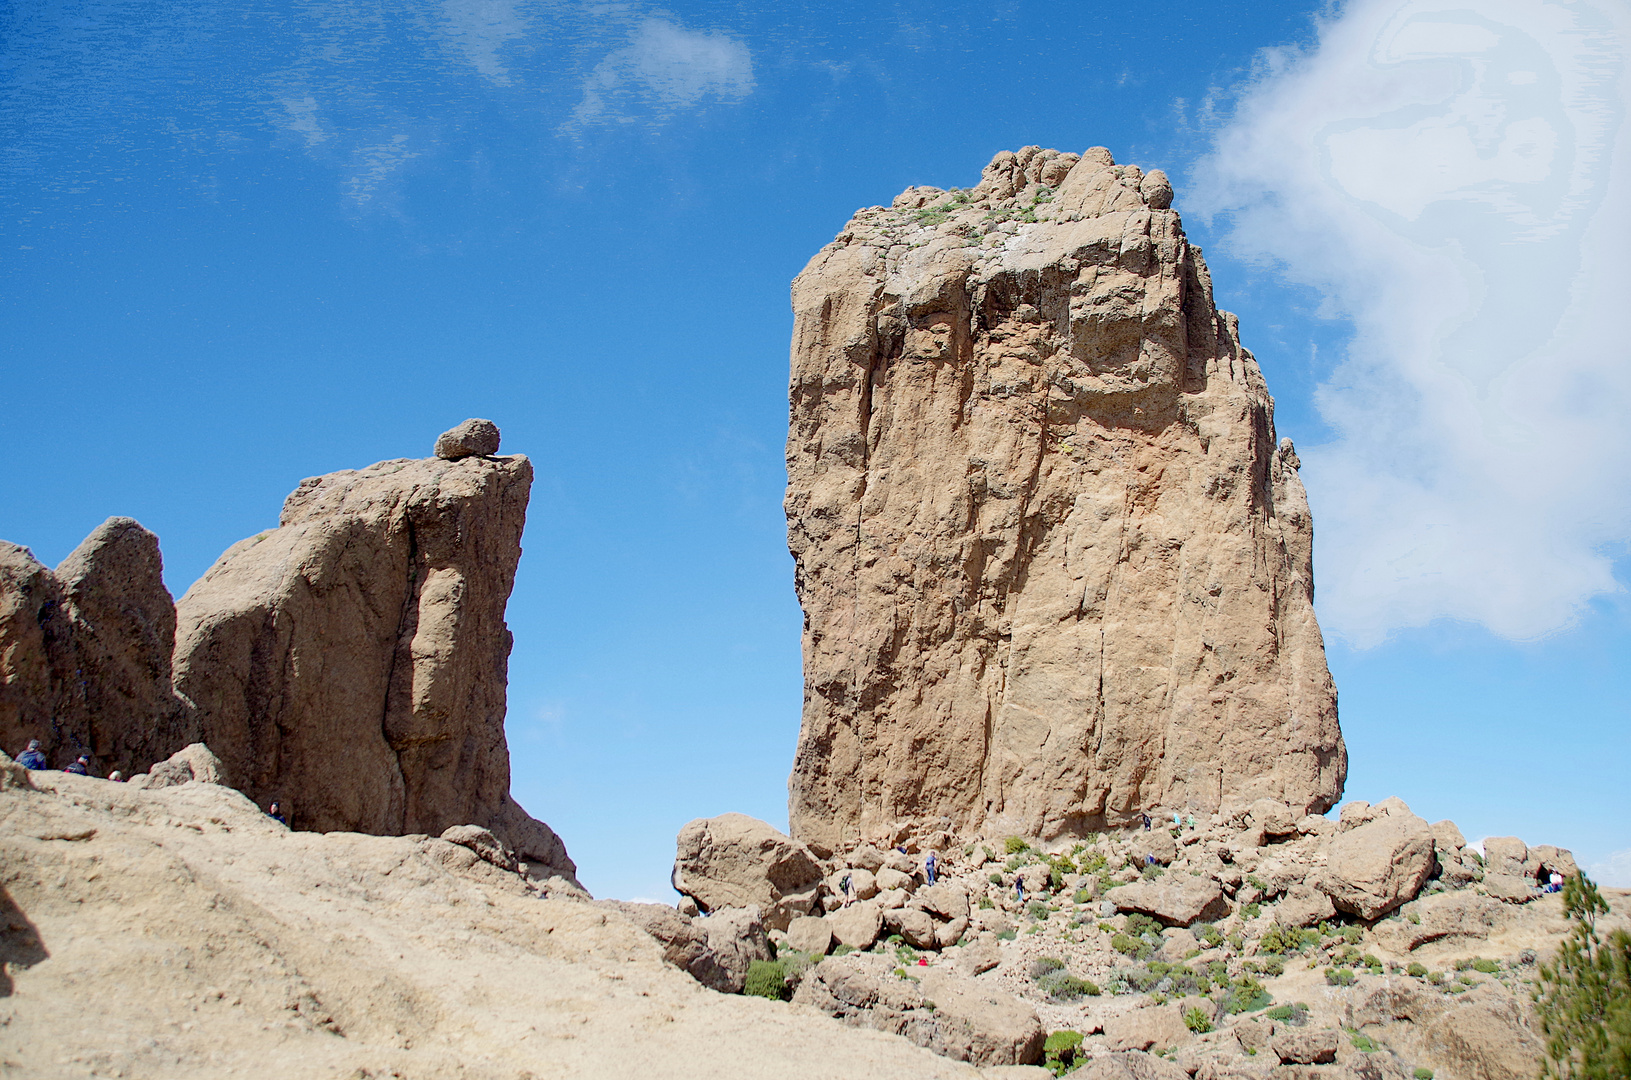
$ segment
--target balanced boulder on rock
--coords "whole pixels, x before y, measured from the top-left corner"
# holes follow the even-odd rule
[[[819,898],[824,873],[811,851],[762,821],[741,814],[729,813],[713,818],[694,820],[682,828],[677,838],[672,883],[677,891],[694,899],[705,913],[720,908],[756,905],[763,914],[768,929],[785,930],[793,918],[813,913]]]
[[[1406,807],[1378,815],[1334,837],[1328,849],[1327,865],[1319,883],[1337,909],[1355,914],[1366,920],[1374,920],[1415,897],[1435,866],[1433,829]]]

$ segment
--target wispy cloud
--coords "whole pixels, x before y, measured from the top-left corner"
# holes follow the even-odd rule
[[[1631,82],[1626,69],[1631,10],[1611,0],[1354,0],[1325,22],[1309,51],[1270,51],[1195,175],[1193,208],[1229,215],[1228,248],[1322,291],[1330,313],[1353,321],[1352,349],[1320,388],[1317,404],[1338,438],[1300,451],[1319,526],[1320,607],[1325,625],[1360,645],[1444,617],[1474,621],[1512,639],[1537,636],[1567,625],[1588,598],[1615,589],[1611,558],[1631,535],[1631,487],[1623,479],[1631,448],[1631,355],[1622,326],[1624,299],[1631,291],[1631,175]]]
[[[583,97],[562,131],[576,131],[594,125],[628,122],[653,113],[660,117],[679,109],[692,108],[711,101],[737,103],[753,91],[755,83],[750,49],[740,41],[720,33],[690,30],[666,18],[653,16],[638,22],[627,45],[611,52],[590,72],[583,85]]]
[[[1611,854],[1601,861],[1589,864],[1583,869],[1597,884],[1619,888],[1631,888],[1631,849],[1625,849]]]
[[[448,40],[480,75],[497,85],[508,86],[511,82],[510,72],[500,58],[500,51],[511,41],[525,37],[530,29],[529,20],[517,11],[517,0],[442,0],[442,29]]]

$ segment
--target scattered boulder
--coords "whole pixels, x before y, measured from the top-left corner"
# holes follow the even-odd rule
[[[1367,801],[1355,800],[1343,805],[1339,813],[1339,832],[1346,832],[1366,824],[1375,819],[1378,815]]]
[[[1238,1020],[1231,1029],[1241,1047],[1250,1051],[1258,1051],[1268,1048],[1270,1040],[1274,1034],[1276,1027],[1273,1021],[1261,1016],[1245,1016]]]
[[[1484,889],[1490,897],[1509,903],[1527,903],[1538,895],[1534,880],[1528,877],[1501,873],[1487,873],[1483,880]]]
[[[899,933],[908,944],[920,949],[933,949],[937,947],[934,921],[927,913],[914,908],[904,907],[884,911],[884,925],[890,933]]]
[[[867,949],[877,940],[883,925],[882,914],[879,904],[874,901],[862,901],[826,915],[834,939],[839,943],[855,949]]]
[[[763,912],[767,928],[785,930],[793,918],[811,913],[817,902],[823,877],[820,865],[810,850],[762,821],[737,813],[729,813],[712,818],[693,820],[680,830],[672,878],[674,889],[695,899],[703,911],[754,904]]]
[[[440,435],[434,444],[434,453],[437,458],[448,460],[457,460],[473,456],[492,456],[497,454],[500,444],[500,430],[491,420],[472,418],[464,421]]]
[[[956,959],[957,966],[964,974],[972,977],[993,969],[1000,965],[1002,958],[1001,947],[994,938],[985,937],[962,948],[958,953]]]
[[[224,765],[203,743],[192,743],[172,755],[166,760],[154,765],[148,773],[131,776],[128,782],[138,789],[157,789],[174,786],[193,781],[223,785],[227,785]]]
[[[1521,839],[1514,837],[1489,837],[1483,843],[1484,857],[1486,873],[1490,875],[1531,876],[1538,868],[1538,860],[1531,861],[1528,847]]]
[[[1579,873],[1578,867],[1571,851],[1550,845],[1537,845],[1529,848],[1530,859],[1536,864],[1536,874],[1555,871],[1566,879]]]
[[[1283,802],[1266,798],[1258,800],[1252,804],[1250,812],[1253,823],[1262,829],[1268,837],[1282,837],[1294,835],[1298,832],[1297,820]]]
[[[1152,882],[1141,881],[1111,889],[1104,895],[1120,912],[1137,912],[1149,915],[1169,925],[1187,927],[1198,921],[1222,918],[1229,911],[1220,884],[1214,879],[1175,874],[1170,874]]]
[[[939,967],[924,974],[920,987],[923,997],[934,1005],[938,1031],[928,1047],[948,1057],[981,1065],[1024,1065],[1040,1060],[1046,1032],[1033,1007],[1012,995]]]
[[[1454,855],[1464,849],[1466,845],[1465,840],[1461,832],[1454,822],[1446,819],[1435,823],[1431,825],[1436,850],[1442,855],[1449,854]]]
[[[1283,926],[1300,928],[1309,927],[1334,917],[1336,910],[1331,898],[1325,893],[1304,883],[1292,885],[1275,910],[1275,921]]]
[[[719,908],[694,921],[703,931],[713,966],[699,981],[723,993],[740,993],[744,989],[748,970],[754,960],[773,960],[774,952],[758,909],[750,906],[743,908]]]
[[[824,955],[832,948],[833,936],[832,924],[825,919],[815,916],[802,916],[792,919],[786,931],[788,944],[791,948],[800,952],[818,955]]]
[[[504,870],[514,872],[518,870],[519,862],[514,853],[503,845],[490,830],[474,825],[457,825],[444,830],[440,838],[467,848],[492,865]],[[649,907],[658,907],[664,911],[672,910],[658,905],[642,905]]]
[[[1104,1032],[1107,1046],[1113,1050],[1132,1050],[1169,1049],[1189,1042],[1193,1035],[1183,1020],[1182,1011],[1177,1003],[1133,1009],[1106,1019]]]
[[[1270,1048],[1282,1064],[1326,1064],[1335,1061],[1339,1042],[1339,1032],[1335,1029],[1306,1030],[1294,1028],[1286,1028],[1278,1031],[1270,1040]]]
[[[912,897],[909,905],[946,921],[967,920],[970,910],[968,895],[962,884],[950,883],[942,883],[919,888]]]
[[[1433,833],[1425,821],[1407,811],[1383,814],[1337,835],[1329,844],[1326,866],[1318,885],[1329,896],[1336,908],[1372,921],[1415,897],[1435,865]]]

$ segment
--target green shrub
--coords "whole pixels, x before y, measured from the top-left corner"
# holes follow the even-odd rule
[[[1333,968],[1325,968],[1324,974],[1326,983],[1333,986],[1352,986],[1356,978],[1352,971],[1344,968]]]
[[[1222,944],[1224,940],[1223,936],[1214,925],[1207,923],[1198,923],[1194,928],[1195,936],[1208,948],[1215,948]]]
[[[775,1000],[785,1000],[789,995],[786,983],[786,974],[782,961],[753,960],[748,970],[743,994],[751,996],[757,996]]]
[[[1260,966],[1262,973],[1271,976],[1277,977],[1284,973],[1284,961],[1277,957],[1268,957],[1261,961]]]
[[[1413,977],[1422,978],[1426,977],[1428,971],[1425,966],[1418,962],[1411,962],[1406,969],[1406,974]]]
[[[1116,932],[1112,937],[1111,946],[1114,950],[1124,955],[1141,959],[1148,956],[1152,950],[1148,943],[1122,932]]]
[[[1345,943],[1351,946],[1356,946],[1363,937],[1363,928],[1355,924],[1351,924],[1341,928],[1340,935]]]
[[[1159,865],[1151,864],[1145,866],[1140,872],[1142,878],[1147,881],[1152,881],[1160,878],[1165,873],[1165,869]]]
[[[1352,1032],[1350,1040],[1353,1046],[1362,1053],[1375,1053],[1378,1049],[1376,1043],[1367,1035],[1357,1032]]]
[[[1295,935],[1295,931],[1289,931],[1276,923],[1265,932],[1259,943],[1259,953],[1273,955],[1298,951],[1300,945]]]
[[[1066,967],[1064,961],[1050,956],[1045,956],[1037,958],[1030,964],[1030,974],[1033,979],[1038,979],[1051,972],[1061,970]]]
[[[1050,912],[1048,906],[1040,900],[1030,900],[1026,906],[1026,913],[1032,920],[1043,920],[1047,918]]]
[[[1145,934],[1152,934],[1159,935],[1161,931],[1161,924],[1150,916],[1138,913],[1128,914],[1126,921],[1127,931],[1131,934],[1141,936]]]
[[[1010,836],[1004,842],[1004,849],[1005,853],[1010,855],[1020,853],[1031,851],[1030,845],[1020,837],[1014,836]]]
[[[977,907],[982,910],[989,910],[994,908],[994,905],[990,898],[982,896],[979,899]]]
[[[1291,1004],[1282,1004],[1269,1009],[1264,1015],[1270,1019],[1282,1023],[1301,1023],[1302,1017],[1296,1006]]]
[[[1000,940],[1010,941],[1014,940],[1017,935],[1015,929],[1011,928],[1007,928],[998,932],[996,936]]]
[[[1099,996],[1100,989],[1092,982],[1078,978],[1065,970],[1061,969],[1050,972],[1037,980],[1038,987],[1055,1000],[1066,1001],[1075,1000],[1083,996]]]
[[[1497,974],[1500,970],[1500,965],[1497,961],[1480,957],[1474,960],[1471,965],[1472,969],[1481,973],[1488,974]]]
[[[1535,996],[1541,1029],[1547,1040],[1543,1076],[1574,1080],[1601,1080],[1631,1076],[1631,934],[1617,929],[1601,940],[1595,928],[1596,919],[1610,910],[1591,880],[1578,873],[1565,882],[1562,897],[1566,914],[1573,923],[1553,962],[1541,965]]]
[[[1087,875],[1095,875],[1104,872],[1108,867],[1108,859],[1103,853],[1095,852],[1080,862],[1080,872]]]
[[[841,943],[834,948],[832,956],[843,956],[855,951],[854,947],[846,943]]]
[[[1072,899],[1075,904],[1086,904],[1092,902],[1093,894],[1088,888],[1079,888],[1074,893]]]
[[[1273,1001],[1272,997],[1254,977],[1246,975],[1233,982],[1229,983],[1217,1000],[1219,1014],[1254,1012],[1268,1007]]]
[[[1416,1080],[1434,1080],[1434,1071],[1426,1067],[1417,1067],[1414,1071],[1413,1075]]]
[[[1248,875],[1246,879],[1247,884],[1261,891],[1267,892],[1267,884],[1254,875]]]
[[[1001,886],[1004,882],[1002,874],[998,872],[992,872],[988,878],[989,883],[993,885]]]
[[[1190,1031],[1199,1034],[1204,1034],[1212,1031],[1214,1026],[1210,1018],[1197,1006],[1191,1006],[1183,1013],[1183,1019],[1186,1026]]]
[[[1045,1066],[1057,1076],[1061,1076],[1075,1067],[1080,1047],[1083,1041],[1082,1033],[1071,1030],[1062,1030],[1051,1033],[1044,1044]]]
[[[1255,901],[1242,905],[1240,910],[1243,918],[1247,920],[1252,920],[1258,918],[1261,913],[1261,904]]]
[[[1427,975],[1427,980],[1434,985],[1439,985],[1443,983],[1445,977],[1443,973],[1435,971],[1430,971]]]

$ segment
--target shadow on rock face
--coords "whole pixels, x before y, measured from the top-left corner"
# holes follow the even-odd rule
[[[15,903],[3,886],[0,886],[0,997],[10,996],[13,990],[10,968],[28,968],[48,958],[49,954],[35,926]]]

